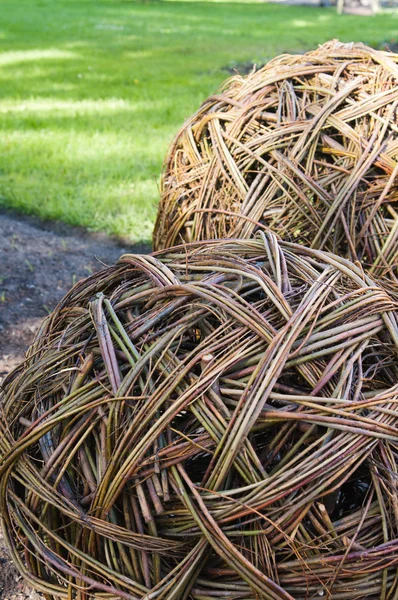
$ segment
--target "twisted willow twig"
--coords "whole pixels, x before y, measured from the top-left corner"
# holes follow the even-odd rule
[[[172,144],[165,162],[161,200],[153,239],[155,249],[165,248],[180,242],[230,237],[249,237],[261,222],[277,232],[285,239],[332,252],[359,261],[377,277],[387,275],[398,283],[398,55],[369,48],[361,44],[343,44],[333,41],[303,55],[282,55],[246,77],[236,76],[226,82],[219,94],[210,97],[184,125]]]
[[[277,240],[271,233],[260,233],[256,239],[198,243],[149,256],[124,255],[117,264],[77,284],[44,323],[24,363],[6,379],[2,396],[4,437],[0,438],[0,508],[12,557],[27,580],[49,599],[143,599],[192,600],[241,599],[303,600],[320,596],[336,599],[390,599],[398,594],[398,501],[396,492],[398,432],[398,328],[395,303],[355,265],[333,255]]]

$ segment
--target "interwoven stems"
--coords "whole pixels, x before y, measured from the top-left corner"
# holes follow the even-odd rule
[[[398,504],[396,492],[398,428],[398,324],[393,301],[347,260],[290,243],[278,242],[273,234],[259,234],[255,240],[214,241],[183,246],[152,256],[126,255],[115,265],[77,284],[44,323],[23,364],[6,379],[2,399],[5,437],[0,438],[0,508],[12,557],[28,581],[49,599],[214,600],[221,598],[249,600],[299,600],[322,596],[336,600],[393,598],[398,592]]]
[[[398,283],[398,117],[398,55],[375,50],[360,44],[343,44],[333,41],[303,55],[282,55],[246,77],[236,76],[226,82],[219,93],[208,98],[180,130],[169,150],[162,182],[162,195],[153,240],[155,249],[166,248],[180,242],[230,237],[248,237],[263,224],[278,232],[283,239],[330,251],[359,261],[376,276],[388,275]]]

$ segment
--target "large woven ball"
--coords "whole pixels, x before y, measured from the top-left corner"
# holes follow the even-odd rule
[[[361,44],[343,44],[333,41],[303,55],[283,55],[245,77],[236,76],[227,81],[219,93],[208,98],[199,109],[184,125],[171,146],[165,165],[160,206],[153,239],[155,249],[165,248],[179,242],[231,237],[248,237],[263,224],[278,232],[283,239],[330,251],[360,262],[376,276],[388,275],[398,281],[398,55],[369,48]]]
[[[391,599],[398,594],[398,353],[397,305],[356,266],[341,258],[294,244],[278,242],[271,233],[257,238],[181,246],[153,256],[124,255],[117,264],[76,285],[45,322],[23,365],[6,378],[2,400],[4,437],[0,438],[0,508],[10,549],[19,569],[47,598],[78,599],[250,600],[353,599]]]

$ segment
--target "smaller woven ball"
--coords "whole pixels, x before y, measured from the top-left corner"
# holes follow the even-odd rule
[[[398,384],[398,343],[397,304],[356,265],[333,255],[283,241],[268,233],[249,240],[216,241],[182,246],[150,256],[124,255],[117,264],[77,284],[44,323],[23,364],[7,377],[3,385],[0,448],[0,507],[7,542],[18,569],[49,600],[218,600],[307,600],[321,596],[337,600],[394,598],[398,592]]]
[[[272,60],[263,68],[244,77],[236,76],[227,81],[218,93],[208,98],[177,134],[166,159],[161,189],[161,199],[153,239],[154,249],[162,249],[181,242],[230,237],[249,237],[257,229],[265,225],[278,233],[283,239],[330,251],[360,263],[376,277],[386,276],[398,282],[398,55],[373,49],[360,44],[343,44],[333,40],[304,55],[282,55]]]

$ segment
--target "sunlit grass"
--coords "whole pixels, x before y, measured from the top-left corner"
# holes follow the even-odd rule
[[[76,54],[70,51],[53,48],[54,49],[39,49],[18,51],[2,52],[0,56],[0,66],[11,65],[17,63],[23,63],[31,61],[39,61],[47,59],[75,59],[77,58]]]
[[[364,18],[349,16],[338,17],[333,9],[290,6],[250,2],[191,2],[177,1],[139,2],[116,0],[0,0],[0,203],[47,218],[54,218],[138,240],[149,240],[155,216],[161,167],[168,144],[180,125],[228,75],[226,68],[249,61],[264,62],[279,52],[304,50],[333,37],[346,41],[359,40],[372,44],[398,36],[398,19],[393,15]]]

